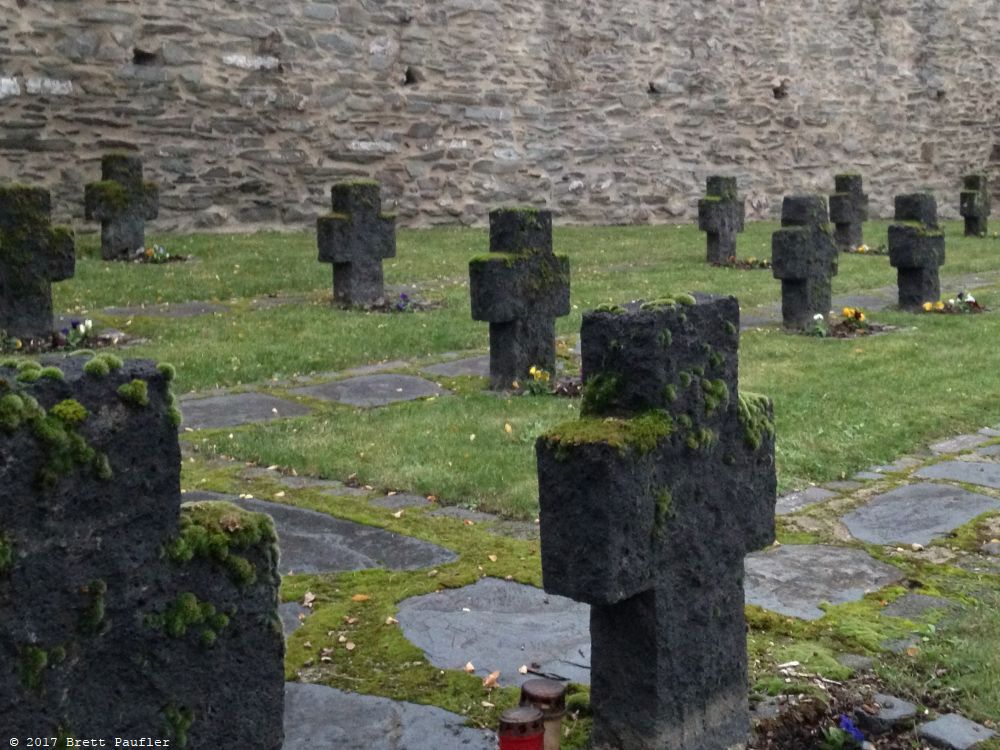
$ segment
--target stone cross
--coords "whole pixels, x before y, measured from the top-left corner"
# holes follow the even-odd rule
[[[377,305],[384,301],[383,259],[396,257],[395,215],[382,213],[379,182],[372,180],[355,180],[335,184],[331,190],[332,212],[317,219],[319,261],[333,264],[334,302],[346,305]]]
[[[529,208],[501,208],[490,212],[490,253],[472,259],[469,265],[472,318],[489,322],[491,388],[497,390],[509,389],[514,381],[528,378],[532,365],[552,374],[555,368],[555,318],[569,314],[570,273],[568,257],[553,253],[551,212]]]
[[[834,176],[835,192],[829,198],[829,209],[830,219],[834,226],[834,240],[841,251],[848,252],[856,249],[863,244],[863,222],[868,221],[868,195],[863,192],[862,176],[858,174],[839,174]]]
[[[945,262],[945,245],[944,232],[938,228],[936,202],[932,195],[925,193],[918,193],[895,196],[895,223],[890,225],[888,231],[888,243],[890,264],[897,269],[899,307],[905,310],[917,310],[926,302],[937,302],[940,297],[939,267]]]
[[[585,399],[580,420],[555,427],[537,441],[542,569],[544,590],[591,604],[593,750],[727,750],[746,741],[750,730],[743,578],[743,555],[773,543],[776,482],[772,409],[767,397],[739,393],[737,371],[739,312],[736,298],[679,295],[673,300],[660,300],[633,311],[588,312],[581,326]]]
[[[699,221],[699,229],[707,233],[707,262],[714,264],[722,264],[736,255],[736,233],[744,231],[745,207],[743,199],[738,197],[735,177],[709,176],[707,180],[706,195],[698,201]]]
[[[991,205],[988,178],[983,174],[971,174],[963,177],[963,189],[960,195],[960,213],[965,219],[965,236],[973,236],[978,237],[986,234],[988,218],[991,212]]]
[[[101,224],[101,253],[104,260],[131,260],[138,249],[145,247],[145,221],[156,218],[158,214],[159,191],[157,184],[143,180],[143,167],[140,157],[123,154],[108,154],[102,157],[102,180],[85,186],[85,215],[88,220],[99,220]]]
[[[64,227],[51,227],[51,204],[49,192],[42,189],[18,186],[0,188],[0,330],[13,337],[29,339],[49,336],[53,329],[51,282],[72,278],[75,268],[75,254],[73,233]]]
[[[828,222],[827,205],[824,197],[816,195],[785,196],[782,207],[781,228],[772,235],[772,269],[774,277],[782,281],[782,314],[785,328],[806,328],[816,314],[828,315],[831,303],[831,280],[838,270],[838,249],[833,239],[831,226]]]

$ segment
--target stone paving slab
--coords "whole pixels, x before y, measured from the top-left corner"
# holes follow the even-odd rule
[[[205,398],[183,400],[180,406],[183,418],[181,429],[201,429],[239,426],[252,423],[265,422],[281,418],[301,416],[309,413],[313,410],[299,403],[256,392],[249,392],[212,396]]]
[[[310,615],[312,610],[303,606],[297,602],[288,602],[278,605],[278,615],[281,622],[284,635],[286,639],[300,627],[302,626],[304,619]]]
[[[973,453],[976,455],[984,457],[995,457],[1000,456],[1000,444],[995,444],[976,449]]]
[[[822,502],[837,495],[837,493],[824,488],[812,486],[800,491],[783,496],[777,499],[775,509],[776,515],[786,515]]]
[[[859,727],[868,732],[879,734],[888,732],[897,724],[910,721],[916,717],[917,711],[916,705],[898,697],[881,693],[876,693],[871,697],[878,708],[874,714],[869,713],[860,707],[855,709],[855,717]]]
[[[422,371],[430,374],[447,377],[468,376],[489,377],[489,368],[490,358],[488,354],[479,356],[455,360],[425,367]]]
[[[283,750],[451,750],[495,750],[497,741],[494,733],[464,726],[465,718],[437,707],[398,702],[386,698],[345,692],[322,685],[299,683],[285,683],[284,741]]]
[[[851,492],[864,486],[864,483],[850,480],[836,480],[824,484],[823,487],[838,492]]]
[[[504,686],[519,685],[535,675],[520,675],[517,668],[538,663],[543,671],[556,674],[578,683],[589,683],[590,645],[588,606],[560,596],[550,595],[535,587],[493,578],[484,578],[469,586],[411,598],[403,601],[396,616],[405,636],[418,647],[424,650],[429,661],[441,669],[462,669],[467,662],[472,662],[478,675],[484,677],[493,671],[500,670],[499,683]]]
[[[317,573],[378,568],[411,570],[450,562],[458,558],[453,552],[432,543],[334,517],[315,511],[262,500],[241,498],[217,493],[189,492],[182,495],[185,501],[224,500],[250,511],[265,513],[273,518],[278,536],[280,552],[279,573],[285,575],[292,573]]]
[[[930,445],[929,448],[934,454],[946,454],[955,453],[971,449],[979,446],[989,441],[993,438],[988,435],[980,434],[968,434],[958,436],[941,441]]]
[[[949,485],[929,483],[919,483],[902,486],[873,498],[863,506],[845,515],[842,520],[853,537],[866,542],[878,544],[927,544],[989,510],[1000,510],[1000,502],[992,498]]]
[[[914,468],[925,462],[917,458],[904,456],[888,464],[874,466],[869,469],[871,472],[885,473],[899,472]]]
[[[865,593],[876,590],[902,579],[904,575],[899,569],[876,560],[862,550],[822,545],[788,545],[746,556],[746,602],[782,614],[808,620],[820,619],[825,613],[817,606],[823,602],[838,604],[861,599]]]
[[[409,508],[419,508],[426,507],[432,503],[424,496],[406,493],[398,493],[394,495],[388,495],[372,499],[370,501],[372,505],[394,510]]]
[[[882,610],[883,615],[911,619],[915,619],[933,610],[950,609],[956,605],[952,601],[939,597],[920,594],[908,593],[892,602]]]
[[[992,462],[958,461],[947,461],[922,468],[917,471],[915,476],[928,479],[942,479],[979,485],[996,489],[1000,489],[1000,464]]]
[[[957,714],[945,714],[935,720],[922,725],[918,729],[919,736],[937,746],[951,750],[971,750],[984,741],[994,736],[995,732]]]
[[[446,395],[451,393],[434,382],[415,376],[392,374],[376,374],[294,389],[293,393],[360,407],[373,407],[434,396]]]
[[[204,301],[187,301],[182,302],[102,308],[99,314],[118,317],[148,317],[181,318],[227,312],[231,309],[228,305]]]

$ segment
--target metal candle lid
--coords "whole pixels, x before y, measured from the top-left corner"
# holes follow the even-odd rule
[[[534,678],[523,683],[521,690],[520,705],[532,705],[541,710],[545,719],[560,717],[565,714],[565,707],[566,687],[560,682],[554,680],[542,678]]]
[[[504,711],[500,718],[499,727],[499,733],[501,737],[510,737],[536,735],[540,735],[544,728],[542,711],[532,706],[522,706]]]

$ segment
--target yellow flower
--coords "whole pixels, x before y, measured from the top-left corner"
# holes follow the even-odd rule
[[[857,253],[864,253],[868,252],[869,249],[867,245],[863,244],[856,248]]]
[[[944,302],[943,301],[939,301],[934,304],[934,309],[938,311],[944,310],[945,306]]]
[[[535,366],[531,366],[528,373],[534,377],[538,371],[536,367]]]
[[[925,302],[922,307],[924,311],[930,312],[932,310],[933,306],[931,302]]]
[[[862,312],[858,311],[855,317],[860,322],[864,322],[866,318],[865,319],[865,315]]]
[[[20,349],[21,349],[23,345],[21,340],[19,339],[14,339],[14,346],[15,350]]]
[[[844,318],[851,318],[855,317],[856,311],[852,308],[846,307],[842,309],[842,314]]]

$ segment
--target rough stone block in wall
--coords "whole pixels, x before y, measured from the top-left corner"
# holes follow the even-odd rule
[[[828,175],[837,164],[863,167],[875,217],[892,216],[892,195],[925,186],[952,194],[969,164],[982,164],[996,180],[1000,141],[960,122],[991,122],[1000,104],[992,63],[1000,57],[1000,20],[992,4],[981,0],[943,0],[934,3],[870,2],[858,13],[859,0],[830,0],[804,11],[800,0],[724,3],[707,0],[628,0],[614,9],[585,0],[565,0],[546,8],[546,24],[539,25],[536,5],[514,0],[396,4],[368,2],[242,3],[200,0],[110,4],[104,0],[46,3],[0,0],[0,17],[18,19],[4,34],[0,84],[0,173],[51,189],[59,221],[83,217],[83,184],[92,180],[98,156],[112,147],[142,152],[164,195],[158,228],[286,226],[303,229],[325,210],[324,191],[331,181],[373,175],[390,189],[402,226],[486,222],[476,207],[509,201],[549,207],[570,223],[615,224],[694,220],[706,176],[738,168],[749,218],[777,219],[781,196],[788,192],[828,192]],[[958,205],[948,202],[948,219],[957,217]]]
[[[22,186],[0,187],[0,330],[10,336],[23,339],[46,338],[52,333],[53,321],[51,282],[72,278],[75,268],[75,251],[73,234],[68,229],[50,226],[51,200],[47,190]]]
[[[900,308],[907,310],[917,310],[926,302],[936,302],[940,297],[939,267],[945,263],[945,237],[937,222],[937,203],[928,192],[895,196],[896,223],[890,225],[888,231],[888,243],[890,264],[897,269],[898,301]]]
[[[180,505],[177,413],[168,387],[172,369],[141,360],[123,361],[105,353],[86,362],[78,357],[38,363],[0,364],[0,544],[0,713],[11,736],[148,737],[172,740],[172,747],[255,747],[277,750],[282,744],[283,640],[277,618],[276,539],[270,519],[227,505]]]

